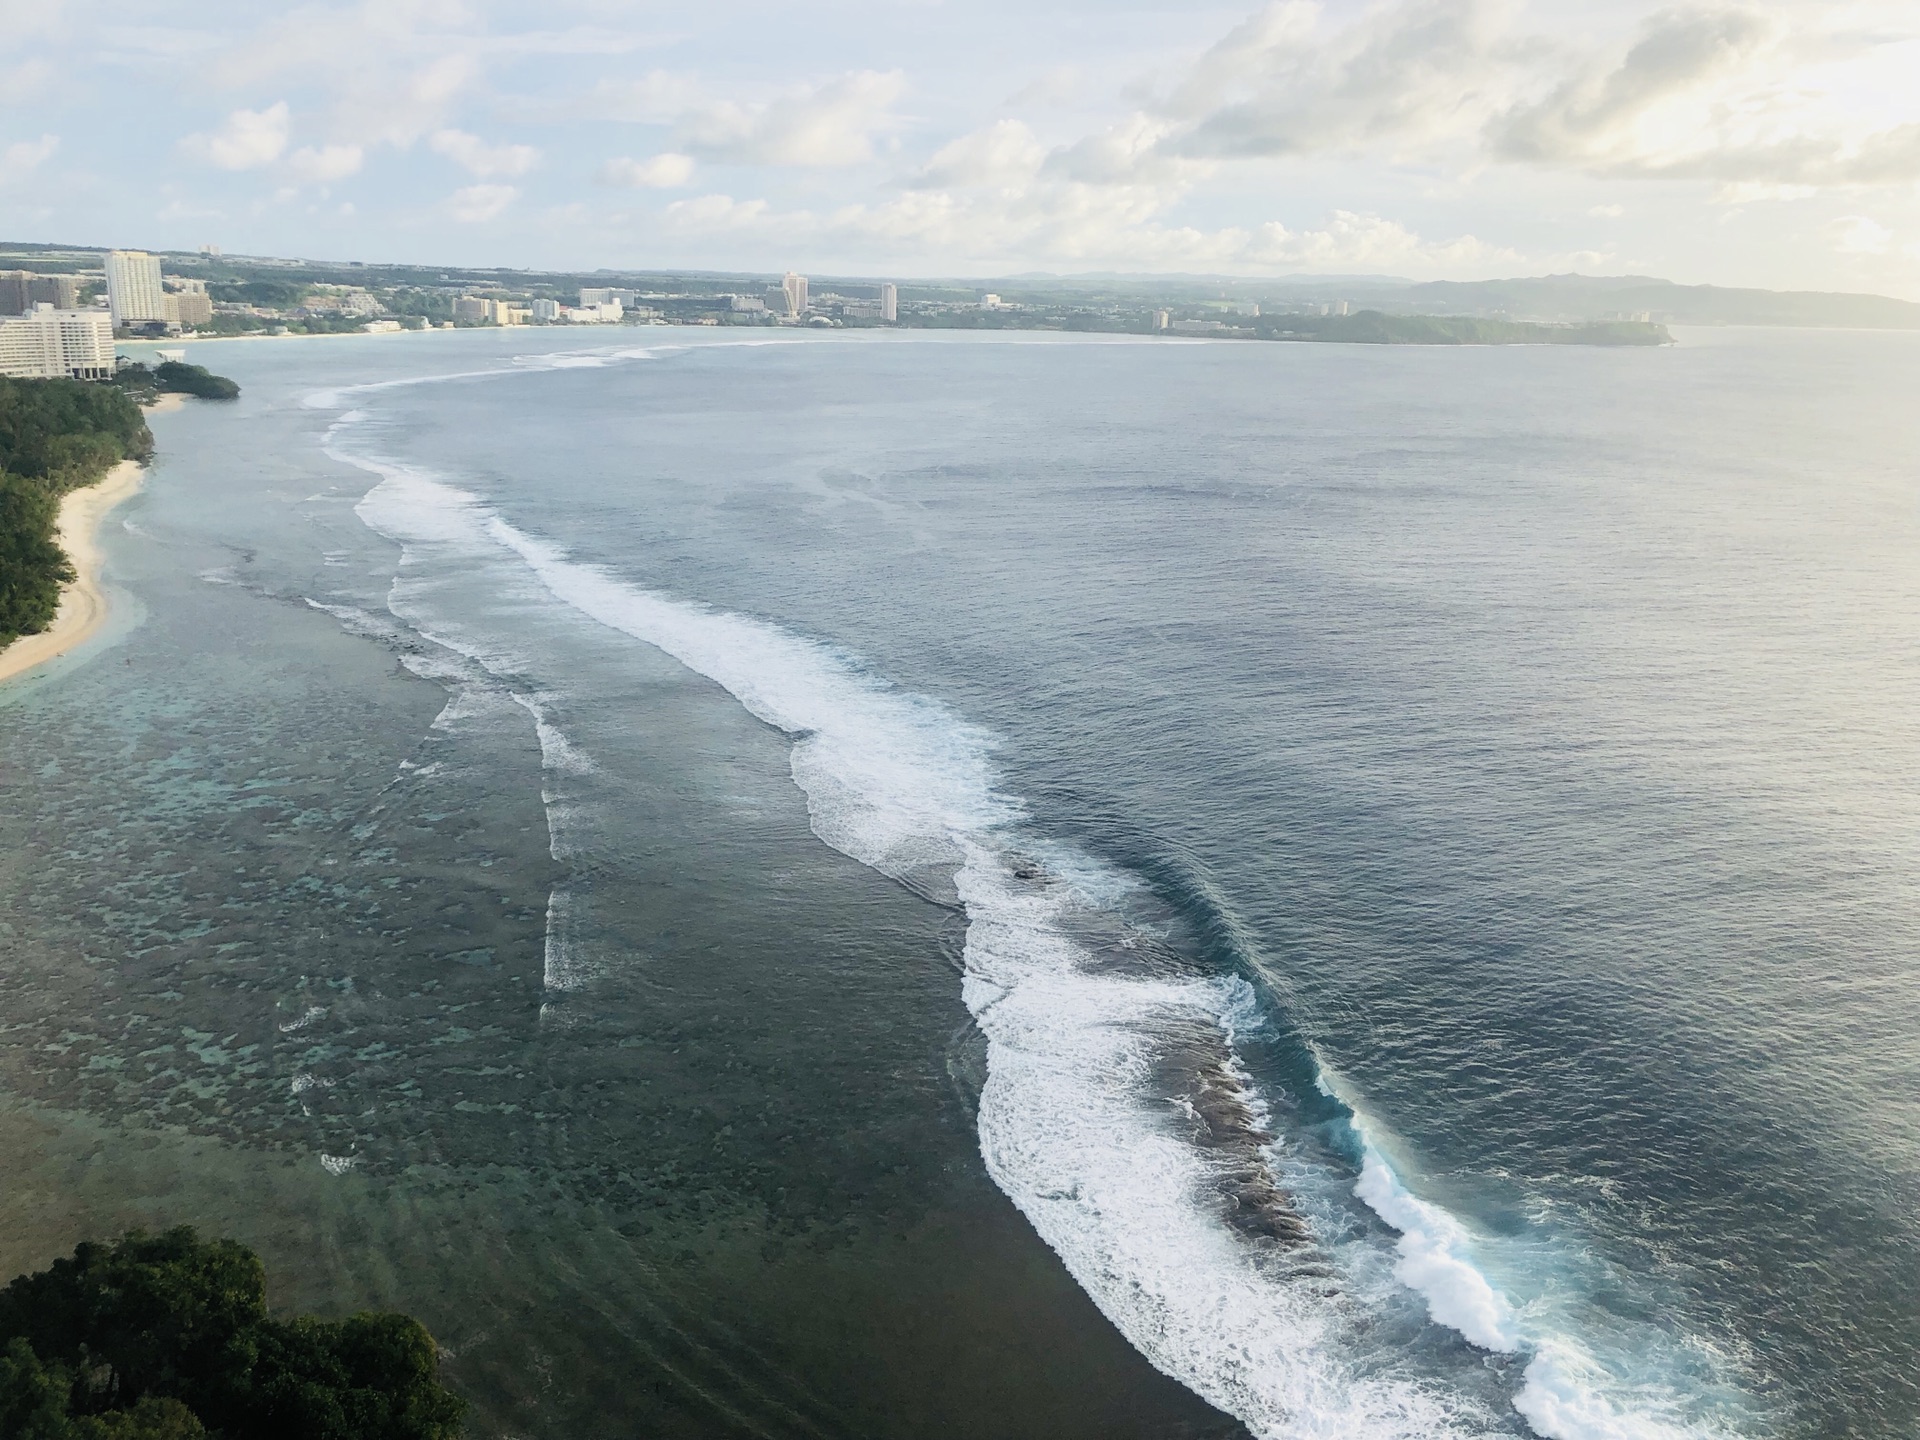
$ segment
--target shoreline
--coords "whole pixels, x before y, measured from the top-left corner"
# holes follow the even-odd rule
[[[99,529],[107,514],[143,487],[147,469],[140,461],[123,460],[95,484],[71,491],[62,498],[55,537],[75,568],[76,579],[63,587],[59,608],[52,624],[40,633],[21,636],[0,652],[0,685],[66,654],[98,632],[108,617],[111,603],[101,578],[102,556],[97,543]],[[154,410],[174,408],[161,403]]]

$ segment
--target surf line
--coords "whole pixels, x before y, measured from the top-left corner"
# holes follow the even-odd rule
[[[790,766],[820,840],[896,879],[946,869],[969,919],[961,993],[989,1045],[978,1127],[986,1167],[1101,1309],[1153,1363],[1267,1438],[1307,1433],[1391,1437],[1463,1435],[1482,1428],[1418,1376],[1355,1373],[1343,1362],[1344,1314],[1320,1284],[1299,1284],[1194,1198],[1219,1187],[1209,1155],[1164,1127],[1164,1098],[1145,1095],[1140,1084],[1173,1029],[1210,1026],[1224,1041],[1219,1074],[1234,1076],[1234,1014],[1254,1008],[1244,979],[1164,980],[1101,973],[1072,933],[1074,912],[1099,907],[1084,887],[1019,860],[1024,806],[998,790],[990,756],[994,738],[934,702],[870,675],[847,653],[765,622],[643,589],[515,527],[477,497],[411,466],[344,453],[337,457],[382,477],[356,508],[365,524],[405,545],[448,544],[470,555],[516,556],[557,601],[590,619],[660,650],[727,689],[749,712],[790,736]],[[1464,1225],[1408,1191],[1369,1140],[1355,1107],[1342,1101],[1364,1146],[1359,1179],[1341,1182],[1399,1234],[1397,1278],[1426,1302],[1430,1316],[1486,1350],[1533,1352],[1515,1407],[1538,1433],[1561,1440],[1705,1434],[1618,1406],[1587,1381],[1613,1388],[1564,1337],[1523,1334],[1511,1306],[1472,1263]],[[1249,1091],[1244,1114],[1258,1117],[1260,1100]]]

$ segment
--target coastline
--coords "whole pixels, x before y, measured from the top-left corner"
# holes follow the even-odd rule
[[[99,527],[108,513],[143,487],[146,471],[141,462],[125,459],[96,484],[71,491],[62,499],[56,533],[57,541],[72,562],[77,577],[63,589],[56,618],[44,632],[22,636],[0,652],[0,685],[63,655],[97,633],[109,614],[109,600],[101,578],[101,556],[97,543]],[[152,409],[168,409],[165,400],[179,401],[182,397],[168,396]]]

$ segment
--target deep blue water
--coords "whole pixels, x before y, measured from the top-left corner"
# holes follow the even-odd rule
[[[1383,348],[861,334],[743,345],[659,330],[627,337],[463,336],[398,347],[223,347],[263,427],[277,424],[291,515],[242,580],[447,690],[446,757],[545,819],[548,853],[512,861],[545,908],[495,947],[526,952],[525,1047],[627,1044],[669,981],[657,938],[696,909],[716,948],[795,928],[753,952],[797,996],[826,953],[847,997],[800,1014],[743,987],[713,1001],[755,1092],[835,1114],[835,1063],[871,1083],[918,1070],[845,1044],[897,1012],[887,985],[931,960],[972,1020],[899,1022],[899,1051],[949,1080],[993,1182],[1138,1353],[1257,1435],[1902,1435],[1920,1418],[1920,961],[1920,519],[1913,421],[1920,337],[1837,332],[1687,331],[1671,350]],[[937,1145],[907,1123],[839,1167],[878,1175]],[[708,857],[701,896],[668,893],[666,852]],[[659,841],[675,807],[721,817],[692,849]],[[884,876],[927,918],[879,937]],[[486,752],[518,732],[539,754],[515,777]],[[179,522],[256,537],[267,529],[212,507]],[[755,829],[774,808],[805,802],[804,833]],[[231,443],[198,411],[179,453]]]

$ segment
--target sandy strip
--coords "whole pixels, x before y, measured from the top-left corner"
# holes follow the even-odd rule
[[[97,544],[97,531],[107,513],[142,487],[146,470],[136,461],[123,461],[98,483],[69,492],[61,502],[56,539],[73,564],[78,579],[64,588],[56,618],[45,632],[21,637],[0,652],[0,682],[5,682],[68,651],[93,635],[108,617],[108,598],[100,579],[101,557]]]

